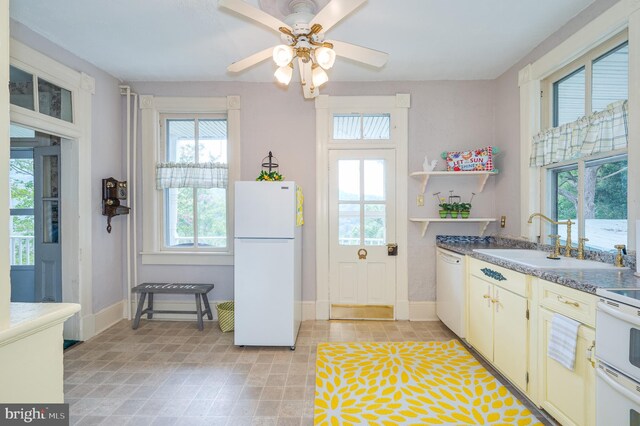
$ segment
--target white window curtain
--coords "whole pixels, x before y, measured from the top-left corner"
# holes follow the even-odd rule
[[[530,161],[530,167],[538,167],[603,152],[626,148],[628,144],[628,132],[627,119],[628,113],[627,100],[615,102],[607,106],[605,110],[597,112],[573,122],[543,131],[534,136],[532,142],[532,150]]]
[[[228,165],[221,163],[170,163],[157,163],[156,168],[156,188],[159,190],[170,188],[227,188],[228,184]]]

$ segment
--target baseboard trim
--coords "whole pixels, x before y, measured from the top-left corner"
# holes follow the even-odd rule
[[[436,313],[436,302],[432,301],[416,301],[412,302],[409,302],[409,321],[437,321],[439,320]]]
[[[126,305],[126,301],[122,300],[102,310],[94,315],[94,335],[98,334],[104,331],[110,327],[124,318],[123,313],[124,308]]]
[[[302,304],[302,321],[315,320],[316,318],[316,302],[314,301],[303,301]]]

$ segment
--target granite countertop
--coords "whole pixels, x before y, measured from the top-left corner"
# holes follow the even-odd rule
[[[603,270],[599,269],[594,270],[550,269],[537,269],[472,251],[476,249],[504,249],[508,248],[545,249],[549,251],[550,247],[522,241],[502,238],[484,237],[437,236],[436,246],[461,254],[465,255],[519,272],[579,290],[595,294],[597,288],[640,288],[640,277],[635,276],[635,256],[625,256],[625,268]],[[587,257],[596,260],[610,260],[614,256],[607,253],[590,252]]]

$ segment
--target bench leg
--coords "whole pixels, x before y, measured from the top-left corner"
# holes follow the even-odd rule
[[[204,303],[205,309],[205,313],[207,314],[207,318],[210,320],[213,320],[213,317],[207,294],[202,294],[202,298]]]
[[[142,312],[144,303],[146,297],[146,293],[144,292],[140,294],[140,296],[136,312],[132,326],[132,329],[135,330],[137,329],[139,325]]]
[[[153,293],[149,293],[148,296],[148,304],[147,306],[148,310],[147,315],[147,319],[152,319],[153,317],[153,298],[154,294]]]
[[[195,294],[196,303],[197,315],[198,328],[201,332],[202,331],[204,327],[203,322],[203,315],[201,303],[201,294],[197,293],[198,294]]]

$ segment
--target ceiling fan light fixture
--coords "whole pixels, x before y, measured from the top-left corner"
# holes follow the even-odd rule
[[[273,59],[276,64],[280,67],[284,67],[288,65],[292,61],[293,57],[293,50],[290,46],[284,45],[277,45],[273,50]]]
[[[319,87],[323,84],[327,82],[329,78],[328,77],[327,73],[320,67],[316,65],[315,64],[312,68],[312,82],[314,87]]]
[[[284,85],[288,85],[292,79],[293,69],[293,63],[288,64],[280,67],[275,71],[274,75],[279,83]]]
[[[326,70],[331,68],[334,65],[336,57],[334,50],[327,47],[322,46],[315,49],[314,53],[316,62],[319,66]]]

